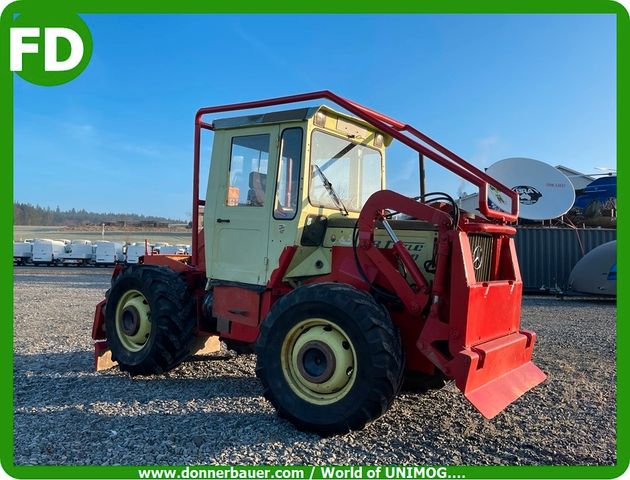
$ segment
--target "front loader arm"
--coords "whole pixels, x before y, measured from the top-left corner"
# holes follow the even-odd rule
[[[520,309],[522,285],[512,237],[515,233],[514,227],[476,221],[463,220],[456,227],[448,213],[393,192],[385,190],[373,194],[366,203],[358,218],[358,247],[396,293],[407,310],[420,324],[420,334],[416,343],[417,349],[448,377],[452,378],[466,397],[484,416],[491,418],[526,391],[545,380],[545,374],[531,362],[535,333],[520,329]],[[385,207],[436,225],[438,232],[435,275],[430,285],[405,247],[397,238],[383,214]],[[393,248],[396,259],[402,263],[413,281],[411,285],[385,254],[374,245],[374,231],[377,219],[381,221],[394,243]],[[475,250],[475,256],[486,255],[489,260],[489,278],[477,278],[480,274],[474,263],[472,241],[475,236],[490,239],[491,251]]]
[[[388,209],[409,215],[414,218],[428,222],[437,226],[440,238],[448,230],[453,228],[453,220],[448,213],[395,192],[388,190],[380,190],[369,197],[361,211],[358,221],[358,249],[366,255],[386,278],[410,313],[416,315],[423,311],[429,301],[432,292],[432,288],[403,244],[398,238],[383,215],[383,210]],[[397,258],[403,265],[414,283],[414,289],[401,274],[374,244],[374,232],[377,220],[381,220],[393,243],[393,249]]]

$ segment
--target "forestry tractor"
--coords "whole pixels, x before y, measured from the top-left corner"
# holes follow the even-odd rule
[[[301,429],[327,435],[360,429],[389,409],[406,377],[431,387],[452,379],[467,399],[488,419],[547,377],[531,360],[536,334],[520,328],[522,285],[513,238],[518,211],[517,194],[415,128],[325,90],[318,92],[199,109],[195,117],[194,133],[192,250],[190,255],[144,255],[137,265],[116,266],[106,298],[96,306],[92,335],[97,369],[117,365],[131,375],[153,375],[171,370],[197,350],[217,350],[221,339],[236,348],[254,347],[257,357],[256,372],[266,397],[280,414]],[[419,154],[419,196],[412,198],[385,188],[385,148],[395,139]],[[424,159],[428,158],[479,188],[479,211],[466,212],[446,193],[425,191]],[[325,100],[345,109],[345,114],[324,105],[211,120],[206,119],[219,113]],[[214,132],[206,197],[200,199],[200,163],[203,131]],[[503,209],[488,201],[489,192],[504,201]]]

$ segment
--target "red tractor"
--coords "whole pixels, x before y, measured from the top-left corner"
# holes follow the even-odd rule
[[[137,265],[116,267],[107,296],[96,308],[93,328],[96,368],[115,362],[130,375],[151,375],[171,370],[202,345],[216,349],[220,339],[234,346],[255,346],[258,374],[265,394],[280,414],[302,429],[329,435],[359,429],[388,410],[407,376],[434,385],[450,378],[481,413],[489,419],[547,377],[531,360],[536,334],[519,328],[522,287],[513,238],[518,211],[517,194],[414,128],[327,91],[199,109],[195,119],[192,255],[145,255]],[[385,188],[385,148],[395,139],[419,153],[421,194],[413,199]],[[449,194],[424,191],[424,158],[431,159],[479,188],[479,212],[463,212]],[[353,115],[322,106],[279,111],[207,121],[206,115],[324,99],[330,100]],[[206,199],[199,199],[201,139],[203,129],[214,133]],[[490,188],[506,209],[490,208],[488,198]]]

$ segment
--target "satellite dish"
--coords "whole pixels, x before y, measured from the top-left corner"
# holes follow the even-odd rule
[[[617,267],[616,263],[617,257],[616,241],[612,241],[598,246],[590,251],[581,259],[577,263],[574,267],[569,277],[569,289],[573,291],[578,292],[599,295],[616,295],[616,289]]]
[[[520,202],[519,217],[531,220],[543,220],[556,218],[566,213],[573,205],[575,198],[575,193],[573,185],[567,177],[557,169],[546,163],[537,160],[526,158],[508,158],[496,162],[487,169],[486,173],[518,193]],[[510,199],[494,188],[490,188],[488,195],[490,206],[509,212]]]

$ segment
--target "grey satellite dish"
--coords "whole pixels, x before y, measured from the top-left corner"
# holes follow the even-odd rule
[[[486,170],[489,175],[518,193],[520,206],[519,211],[519,217],[531,220],[543,220],[556,218],[566,213],[573,205],[575,198],[575,192],[572,184],[568,178],[557,169],[548,164],[537,160],[526,158],[508,158],[496,162]],[[493,207],[506,211],[510,210],[510,199],[495,189],[490,187],[488,197]]]
[[[569,289],[576,292],[599,295],[616,296],[616,241],[611,241],[595,248],[586,254],[574,267],[569,277]]]

